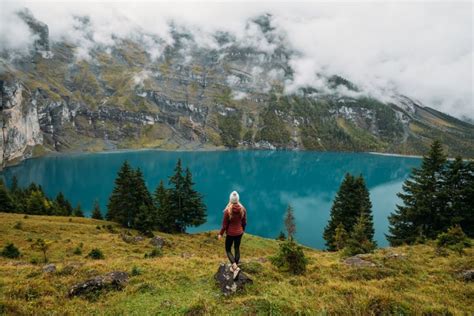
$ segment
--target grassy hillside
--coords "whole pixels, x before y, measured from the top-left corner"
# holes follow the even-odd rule
[[[32,216],[0,213],[0,247],[12,241],[20,250],[23,256],[18,259],[0,258],[0,314],[108,314],[112,315],[183,314],[195,315],[208,314],[304,314],[328,313],[365,315],[385,313],[410,314],[468,314],[474,312],[474,284],[461,281],[456,275],[459,271],[473,267],[474,249],[468,249],[464,257],[450,252],[448,256],[437,256],[433,247],[429,245],[381,249],[366,258],[379,266],[370,268],[353,268],[344,264],[338,254],[304,249],[310,261],[306,276],[294,276],[278,271],[267,259],[277,251],[279,242],[250,235],[243,236],[242,256],[247,265],[244,270],[255,282],[245,292],[231,297],[223,297],[214,283],[213,276],[220,262],[225,261],[223,242],[215,238],[216,232],[187,235],[170,235],[157,233],[168,241],[161,257],[145,259],[144,254],[153,250],[148,239],[132,244],[124,242],[120,236],[121,228],[110,222],[79,218]],[[130,273],[135,266],[141,274],[131,275],[128,285],[121,291],[112,291],[86,298],[67,298],[68,289],[74,284],[99,274],[120,270]],[[39,237],[51,243],[47,253],[50,262],[57,265],[56,273],[42,273],[42,254],[30,246]],[[85,258],[92,248],[100,248],[106,257],[102,261]],[[402,259],[389,256],[396,253],[406,255]],[[74,250],[82,245],[82,255]]]

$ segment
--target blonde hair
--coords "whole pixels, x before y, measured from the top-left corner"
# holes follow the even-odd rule
[[[226,207],[225,210],[229,217],[229,219],[232,219],[232,208],[234,204],[230,202],[229,202]],[[238,203],[234,203],[240,206],[240,214],[241,218],[243,218],[245,214],[245,209],[243,205],[239,202]]]

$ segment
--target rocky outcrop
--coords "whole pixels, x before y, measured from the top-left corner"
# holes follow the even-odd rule
[[[227,264],[221,263],[214,277],[222,293],[227,296],[244,290],[245,286],[254,282],[243,272],[240,272],[236,280],[233,279],[233,274],[230,270],[231,265]]]
[[[154,246],[155,248],[159,248],[161,249],[166,243],[165,239],[159,236],[155,236],[150,240],[150,244]]]
[[[69,297],[75,297],[73,296],[83,295],[104,290],[121,290],[127,283],[129,278],[128,273],[119,271],[115,271],[104,275],[98,276],[80,283],[73,285],[70,289],[68,293]]]
[[[31,150],[35,145],[39,145],[43,143],[43,135],[40,128],[39,119],[36,103],[29,100],[29,94],[21,83],[15,80],[9,81],[4,81],[1,81],[1,126],[2,132],[0,138],[1,142],[0,153],[0,165],[3,166],[6,162],[16,159],[23,159],[31,154]]]
[[[468,269],[470,270],[465,270],[459,273],[458,276],[461,279],[466,282],[473,282],[474,280],[474,269]]]

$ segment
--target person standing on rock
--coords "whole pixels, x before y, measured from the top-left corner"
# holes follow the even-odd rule
[[[244,233],[247,221],[246,209],[244,207],[239,201],[239,194],[234,190],[229,197],[229,202],[223,212],[222,227],[217,238],[220,240],[226,231],[225,250],[228,258],[231,263],[231,267],[230,269],[235,280],[240,272],[240,268],[238,266],[240,259],[240,249],[241,239]],[[231,251],[232,245],[234,245],[234,256]]]

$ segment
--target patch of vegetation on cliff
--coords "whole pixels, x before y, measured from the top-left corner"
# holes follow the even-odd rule
[[[237,147],[241,139],[242,126],[241,119],[241,115],[240,111],[234,111],[233,113],[229,113],[225,116],[218,116],[218,127],[220,131],[220,135],[223,144],[227,147],[233,148]]]
[[[273,103],[261,113],[260,112],[261,129],[256,132],[255,138],[255,142],[266,141],[278,147],[285,147],[290,141],[290,132],[286,126],[285,121],[281,117],[284,112],[280,110],[281,106],[277,103]]]
[[[308,263],[306,275],[295,276],[275,268],[269,259],[277,253],[281,242],[245,234],[241,250],[243,262],[252,268],[242,268],[255,281],[244,293],[226,298],[221,296],[213,278],[220,262],[226,261],[223,242],[215,238],[217,231],[195,234],[181,234],[173,235],[155,232],[166,240],[161,257],[143,258],[154,249],[149,238],[129,244],[122,239],[120,226],[110,222],[90,219],[31,215],[25,219],[23,215],[0,213],[1,248],[12,242],[22,255],[18,259],[0,258],[0,309],[7,314],[32,314],[41,315],[54,313],[75,314],[162,314],[173,315],[192,311],[204,314],[228,314],[230,309],[236,314],[385,314],[395,313],[408,314],[467,314],[474,310],[474,304],[470,297],[473,285],[458,278],[458,272],[472,267],[473,248],[467,248],[465,256],[450,250],[443,256],[437,256],[435,242],[421,245],[379,249],[372,254],[364,255],[364,260],[374,263],[375,267],[353,267],[342,262],[339,253],[320,251],[304,248]],[[66,298],[68,289],[76,283],[114,270],[121,270],[131,274],[129,283],[122,291],[100,292],[90,297]],[[39,237],[48,243],[48,261],[56,266],[56,272],[42,272],[42,252],[31,246]],[[85,257],[94,248],[101,250],[105,259],[93,260]],[[13,228],[20,220],[22,229]],[[131,236],[137,236],[137,231],[129,230]]]

